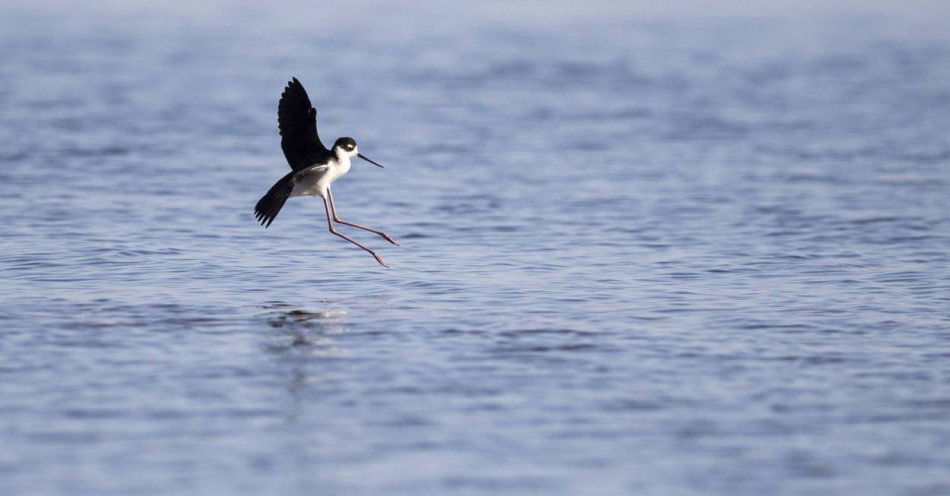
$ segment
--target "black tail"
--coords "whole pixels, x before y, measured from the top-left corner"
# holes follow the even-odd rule
[[[266,229],[274,220],[293,190],[294,185],[293,172],[286,175],[273,185],[270,189],[257,203],[255,207],[255,215],[257,219]]]

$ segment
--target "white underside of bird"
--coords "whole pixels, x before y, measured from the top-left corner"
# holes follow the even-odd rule
[[[300,196],[318,196],[324,199],[327,199],[327,191],[333,182],[348,173],[351,167],[351,161],[349,156],[344,155],[335,159],[331,159],[327,164],[321,164],[300,171],[295,177],[295,182],[291,197]],[[354,149],[353,154],[357,151]]]

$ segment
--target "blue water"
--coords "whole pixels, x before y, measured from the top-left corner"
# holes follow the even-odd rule
[[[0,495],[248,494],[533,494],[950,495],[950,31],[918,17],[841,13],[819,17],[764,12],[754,15],[644,14],[607,3],[583,15],[513,7],[363,5],[317,13],[206,6],[191,13],[183,2],[178,10],[0,7]],[[327,233],[320,199],[293,198],[266,232],[253,221],[253,203],[287,170],[276,133],[276,100],[289,77],[300,77],[318,106],[323,140],[352,135],[384,171],[361,162],[333,188],[342,217],[389,231],[403,246],[345,230],[380,251],[393,268],[383,270],[369,255]]]

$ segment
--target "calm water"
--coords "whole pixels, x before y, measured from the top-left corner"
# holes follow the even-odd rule
[[[247,8],[157,13],[8,10],[0,18],[0,491],[2,495],[253,494],[785,494],[950,495],[950,32],[885,17],[653,17],[613,10],[548,18],[470,7],[373,10],[362,5],[358,21],[337,24]],[[284,82],[296,74],[319,106],[323,140],[350,134],[385,170],[359,163],[334,189],[343,218],[383,228],[403,243],[399,248],[358,232],[353,235],[381,250],[392,270],[327,232],[319,199],[293,199],[267,232],[254,223],[252,205],[287,168],[278,145],[275,107]]]

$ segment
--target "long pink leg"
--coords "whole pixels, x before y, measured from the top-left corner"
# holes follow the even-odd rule
[[[373,255],[377,262],[388,269],[389,267],[382,258],[377,253],[356,241],[343,234],[336,231],[332,225],[330,209],[326,199],[324,199],[324,204],[327,217],[328,227],[331,233],[344,239],[352,243]]]
[[[368,227],[342,220],[338,215],[335,206],[331,190],[328,188],[327,192],[334,221],[338,223],[347,225],[368,231],[376,234],[393,244],[399,246],[399,243],[394,240],[391,236],[384,232],[373,229]]]

